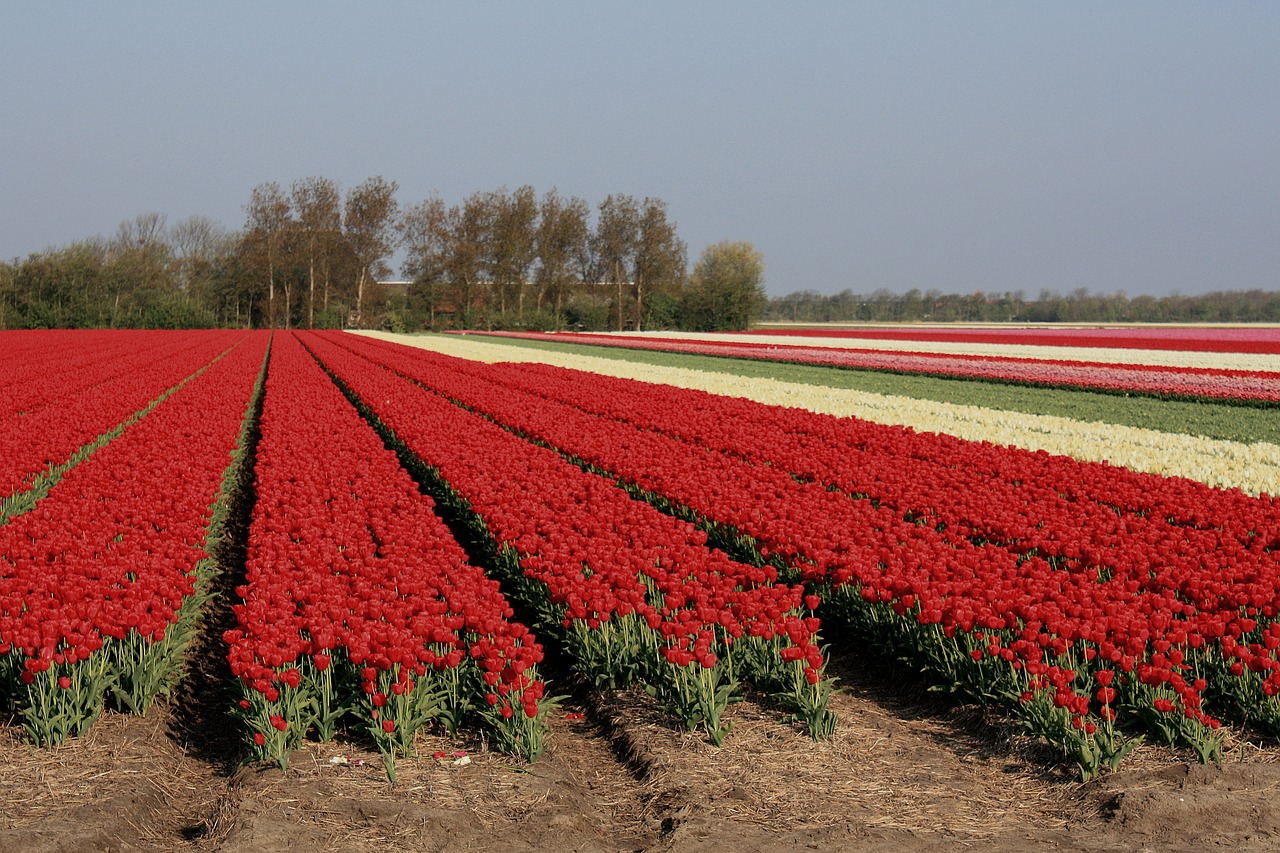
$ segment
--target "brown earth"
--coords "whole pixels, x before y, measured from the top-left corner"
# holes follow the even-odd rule
[[[1119,772],[1083,785],[1053,755],[1001,719],[900,684],[881,665],[837,672],[845,689],[834,701],[841,722],[834,740],[816,744],[772,712],[748,700],[732,709],[734,728],[723,749],[670,725],[640,690],[601,698],[579,691],[557,711],[547,755],[531,767],[490,752],[481,741],[424,736],[418,757],[398,761],[397,782],[391,785],[376,754],[352,743],[310,744],[294,755],[287,771],[260,765],[237,767],[216,755],[227,741],[209,720],[196,729],[172,707],[159,707],[143,718],[107,714],[85,738],[52,751],[31,751],[21,742],[17,726],[0,728],[0,788],[7,793],[0,819],[0,853],[56,851],[439,851],[502,850],[754,852],[804,849],[924,853],[968,849],[1009,853],[1026,850],[1125,851],[1273,850],[1280,846],[1280,767],[1274,751],[1235,739],[1222,765],[1195,766],[1158,747],[1139,747]]]

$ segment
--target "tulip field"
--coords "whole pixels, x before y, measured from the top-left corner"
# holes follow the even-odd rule
[[[543,650],[525,627],[509,619],[513,614],[496,583],[473,565],[406,472],[294,336],[280,335],[275,339],[262,413],[254,508],[244,586],[238,588],[237,627],[226,634],[232,671],[245,686],[239,709],[255,755],[284,762],[310,728],[322,739],[330,740],[348,712],[359,718],[392,767],[396,755],[409,753],[417,730],[439,719],[454,728],[473,705],[491,726],[499,744],[532,760],[541,752],[540,706],[544,688],[536,673]]]
[[[1274,742],[1280,735],[1280,508],[1271,488],[1280,452],[1273,443],[1101,430],[1114,446],[1105,457],[1046,450],[1000,434],[975,414],[965,437],[894,413],[859,417],[802,404],[706,390],[638,364],[628,379],[566,356],[515,360],[520,339],[438,336],[417,347],[367,334],[280,331],[0,333],[0,697],[28,743],[51,748],[88,734],[106,710],[138,715],[173,693],[212,599],[224,597],[233,621],[212,638],[235,694],[225,710],[248,758],[286,766],[302,744],[350,737],[377,750],[390,779],[426,732],[478,732],[494,750],[533,763],[547,750],[562,695],[544,671],[548,654],[602,695],[641,688],[672,725],[718,747],[734,740],[734,706],[749,692],[778,722],[821,742],[840,730],[833,662],[846,666],[870,649],[929,686],[1011,720],[1089,778],[1118,769],[1139,743],[1160,744],[1196,762],[1220,762],[1229,731]],[[757,334],[716,339],[653,335],[534,335],[538,340],[820,365],[1133,397],[1280,415],[1280,334],[1275,330],[923,330]],[[1114,464],[1128,443],[1145,449],[1214,470]],[[243,566],[215,567],[213,545],[227,535],[245,536]],[[239,506],[248,533],[224,531],[225,516]]]
[[[7,501],[0,536],[0,675],[5,701],[16,711],[32,743],[50,746],[87,731],[108,701],[119,709],[140,713],[173,686],[207,586],[204,541],[216,534],[224,477],[242,441],[246,410],[264,365],[268,336],[221,333],[184,337],[158,333],[125,343],[149,352],[124,376],[101,373],[53,375],[43,394],[6,407],[3,457],[14,472],[13,480],[48,490],[27,512],[20,492]],[[36,366],[45,354],[59,357],[84,345],[79,335],[21,336],[23,347],[5,348],[7,375]],[[88,431],[123,429],[72,467],[65,466]],[[128,424],[128,416],[150,407],[151,411]],[[51,415],[64,406],[72,415],[60,419]]]
[[[1087,776],[1118,762],[1141,737],[1192,750],[1202,761],[1218,757],[1223,719],[1280,734],[1277,606],[1280,516],[1271,497],[1213,489],[1196,482],[828,416],[666,386],[636,387],[633,382],[549,367],[476,363],[364,341],[351,347],[375,363],[609,477],[647,501],[708,530],[712,543],[752,565],[770,566],[823,602],[818,612],[854,622],[860,631],[927,672],[941,687],[997,703],[1073,757]]]
[[[1233,334],[1188,334],[1186,329],[1169,343],[1183,359],[1145,359],[1137,351],[1148,347],[1162,352],[1166,344],[1159,338],[1094,331],[1090,334],[996,331],[916,335],[916,340],[883,331],[812,336],[780,332],[703,338],[680,336],[510,333],[517,337],[737,358],[799,363],[884,372],[927,375],[1057,388],[1074,388],[1115,393],[1138,393],[1159,397],[1234,401],[1251,405],[1280,403],[1280,378],[1273,369],[1257,369],[1271,363],[1280,350],[1274,334],[1232,330]],[[1097,360],[1096,352],[1123,349],[1126,364]],[[1185,359],[1185,355],[1204,352],[1217,357]],[[992,345],[1005,347],[1005,352],[982,351]],[[965,344],[977,344],[976,351],[966,351]]]

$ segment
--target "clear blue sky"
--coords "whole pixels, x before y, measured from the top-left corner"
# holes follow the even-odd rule
[[[375,174],[398,182],[404,206],[436,193],[452,204],[475,192],[527,184],[598,202],[611,192],[663,198],[694,260],[705,246],[723,240],[750,241],[763,253],[770,295],[810,288],[821,292],[927,289],[955,292],[1055,289],[1162,294],[1280,286],[1280,2],[810,2],[174,3],[6,3],[0,17],[0,258],[10,259],[86,237],[112,234],[121,220],[154,210],[175,221],[201,214],[238,229],[253,185],[321,174],[348,188]]]

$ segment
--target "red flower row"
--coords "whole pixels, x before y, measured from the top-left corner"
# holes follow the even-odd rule
[[[795,346],[760,343],[613,336],[584,333],[491,333],[525,338],[649,350],[821,365],[948,377],[959,377],[1055,387],[1093,389],[1170,396],[1280,402],[1280,374],[1272,372],[1173,367],[1150,365],[1123,365],[1076,361],[912,352],[892,352],[870,349]]]
[[[1280,610],[1279,528],[1275,502],[1170,479],[899,429],[552,368],[487,366],[362,340],[353,347],[525,433],[750,536],[816,582],[855,585],[863,599],[966,637],[975,660],[999,658],[1032,671],[1037,683],[1054,686],[1061,707],[1089,710],[1088,668],[1115,664],[1134,685],[1162,685],[1170,694],[1151,695],[1165,706],[1172,696],[1188,719],[1213,726],[1200,704],[1201,682],[1187,676],[1192,661],[1227,655],[1233,673],[1253,672],[1268,691],[1280,688],[1280,669],[1267,626]],[[1070,648],[1080,650],[1081,672],[1052,667]]]
[[[320,357],[416,455],[435,469],[484,521],[494,541],[517,552],[524,575],[542,586],[566,630],[606,628],[636,617],[657,637],[658,650],[670,665],[713,667],[742,637],[792,647],[776,664],[796,663],[810,686],[819,684],[823,660],[816,643],[817,620],[807,616],[801,587],[778,584],[773,567],[758,568],[728,559],[722,552],[705,548],[706,533],[629,498],[607,479],[584,472],[552,451],[534,446],[507,431],[328,342],[367,350],[362,341],[349,336],[307,336]]]
[[[177,343],[186,337],[163,331],[101,330],[0,331],[0,387],[5,388],[6,398],[0,406],[0,420],[54,403],[63,402],[69,396],[111,378],[132,372],[154,361],[157,352]]]
[[[116,694],[132,696],[131,705],[145,705],[154,691],[168,689],[173,673],[154,668],[176,665],[176,660],[153,661],[148,648],[164,643],[196,586],[196,567],[205,556],[204,541],[266,349],[266,334],[249,336],[133,426],[67,473],[36,507],[0,528],[0,650],[27,685],[56,678],[82,679],[80,712],[94,717],[113,679]],[[38,716],[59,710],[39,706],[27,708],[28,728],[39,723]],[[110,653],[112,679],[100,679],[101,663],[85,664]],[[31,698],[17,696],[19,706]]]
[[[1200,535],[1199,550],[1228,554],[1242,546],[1256,551],[1280,540],[1280,518],[1274,498],[1254,498],[1236,490],[1219,490],[1194,481],[1133,472],[1125,468],[958,439],[950,436],[772,406],[702,392],[599,376],[542,365],[478,367],[464,362],[458,369],[478,371],[506,385],[763,464],[779,466],[796,475],[875,500],[915,519],[928,517],[945,524],[950,534],[1000,541],[1050,556],[1080,558],[1062,546],[1073,541],[1081,549],[1119,548],[1135,536],[1153,545]]]
[[[237,627],[226,635],[232,669],[244,685],[254,741],[262,757],[281,759],[315,721],[327,735],[326,725],[296,694],[300,690],[318,695],[337,684],[330,674],[332,665],[350,666],[362,688],[361,696],[332,696],[333,708],[364,701],[379,733],[398,732],[398,749],[407,751],[414,730],[430,720],[411,715],[409,700],[437,689],[440,672],[467,664],[475,682],[461,685],[468,695],[451,697],[453,712],[475,692],[509,718],[513,709],[527,720],[538,716],[544,689],[535,672],[543,651],[525,627],[509,619],[513,614],[496,583],[474,566],[434,512],[434,505],[293,335],[278,335],[272,351],[257,454],[256,491],[245,583],[238,591]],[[272,739],[273,730],[294,736]]]
[[[47,467],[61,465],[79,448],[111,430],[235,344],[244,334],[230,331],[200,332],[121,332],[76,334],[64,332],[34,339],[3,361],[10,368],[0,375],[0,386],[10,395],[9,381],[13,381],[12,396],[0,424],[0,498],[19,492]],[[68,343],[85,345],[85,350],[68,352]]]

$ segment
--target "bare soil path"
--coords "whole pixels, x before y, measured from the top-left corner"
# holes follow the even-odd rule
[[[958,706],[895,681],[884,665],[844,662],[838,674],[846,690],[834,699],[842,722],[834,740],[817,744],[750,699],[733,708],[734,730],[722,749],[671,725],[641,690],[601,697],[580,693],[558,712],[546,756],[533,766],[518,765],[477,741],[433,735],[421,740],[419,757],[399,761],[397,783],[391,786],[376,755],[353,743],[309,744],[295,755],[286,773],[274,766],[227,767],[194,742],[182,715],[160,706],[144,718],[106,715],[88,736],[53,751],[32,752],[20,741],[16,725],[0,729],[0,783],[7,796],[0,822],[0,853],[41,851],[386,851],[539,850],[740,853],[805,849],[926,853],[964,849],[1010,853],[1031,849],[1102,853],[1110,851],[1272,850],[1280,841],[1280,763],[1246,742],[1233,743],[1231,758],[1219,766],[1190,765],[1156,747],[1140,747],[1121,772],[1084,785],[1019,731],[971,706]]]

